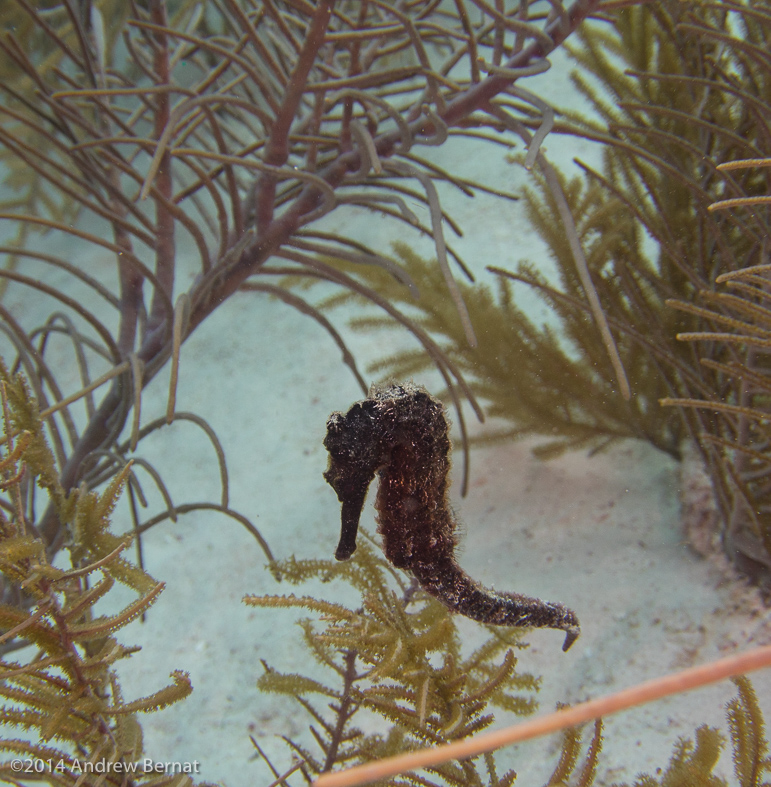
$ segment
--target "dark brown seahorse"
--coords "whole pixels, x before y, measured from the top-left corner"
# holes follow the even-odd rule
[[[376,502],[378,531],[382,538],[385,555],[394,566],[410,571],[425,590],[455,612],[488,624],[559,629],[567,632],[562,650],[567,650],[580,634],[580,626],[575,613],[563,605],[521,595],[488,590],[469,577],[453,557],[457,543],[456,524],[447,499],[450,445],[444,406],[421,387],[406,383],[372,387],[368,399],[353,404],[347,413],[334,412],[329,418],[324,443],[330,455],[329,466],[323,476],[336,492],[342,505],[341,537],[336,552],[337,560],[349,559],[355,550],[358,524],[369,485],[377,473],[380,481]]]

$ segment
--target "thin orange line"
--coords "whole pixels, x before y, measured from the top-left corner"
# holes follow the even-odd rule
[[[319,775],[312,787],[353,787],[455,759],[463,759],[479,755],[512,744],[554,732],[626,709],[723,680],[727,678],[771,666],[771,646],[766,646],[645,682],[624,690],[503,729],[441,746],[400,755],[337,772]]]

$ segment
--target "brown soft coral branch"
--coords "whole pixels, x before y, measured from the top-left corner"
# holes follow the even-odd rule
[[[286,88],[286,94],[273,124],[266,148],[264,160],[269,165],[281,167],[287,162],[289,155],[288,139],[291,126],[296,117],[309,75],[319,55],[331,17],[334,0],[324,0],[318,4],[295,68],[290,81]],[[277,180],[273,174],[265,173],[258,182],[255,194],[256,207],[255,211],[258,233],[262,234],[273,218],[276,187]]]
[[[273,218],[272,208],[258,220],[258,240],[252,247],[246,250],[236,265],[211,289],[210,296],[191,314],[191,330],[207,316],[215,305],[236,291],[244,280],[254,273],[291,235],[305,223],[309,214],[316,214],[323,196],[320,188],[310,185],[304,187],[298,198],[278,219]],[[522,69],[533,62],[544,58],[564,41],[600,5],[600,0],[577,0],[563,17],[553,20],[545,29],[544,33],[508,60],[504,68],[510,70]],[[448,127],[461,125],[472,113],[486,105],[516,81],[516,75],[496,73],[470,87],[448,102],[444,110],[435,114]],[[347,173],[359,171],[362,153],[357,147],[337,158],[317,173],[333,190],[338,187]],[[404,141],[404,128],[380,134],[372,140],[379,159],[389,158]],[[407,124],[413,141],[421,135],[432,137],[436,130],[431,115],[422,114]],[[286,143],[271,139],[277,161]],[[275,181],[266,179],[259,189],[271,188],[275,189]],[[258,192],[256,204],[261,205],[268,198]]]

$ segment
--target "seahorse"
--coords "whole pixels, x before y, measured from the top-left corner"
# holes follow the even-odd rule
[[[376,503],[378,529],[387,559],[396,567],[411,572],[423,589],[455,612],[484,623],[522,627],[559,629],[566,633],[562,651],[567,651],[581,632],[576,614],[564,605],[518,594],[492,591],[475,582],[459,565],[454,555],[457,544],[456,523],[447,498],[451,448],[444,406],[423,388],[412,383],[373,386],[367,399],[354,403],[346,413],[336,412],[329,417],[324,445],[329,453],[329,466],[323,475],[341,501],[341,535],[335,555],[338,560],[350,559],[355,550],[359,521],[369,485],[377,474],[379,482]]]

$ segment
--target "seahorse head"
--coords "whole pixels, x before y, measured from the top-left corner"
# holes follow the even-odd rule
[[[376,403],[371,400],[354,403],[347,413],[334,412],[327,421],[327,433],[324,444],[329,453],[329,465],[324,475],[325,480],[333,487],[342,505],[342,518],[341,537],[336,552],[336,559],[341,560],[349,558],[356,549],[355,541],[360,517],[368,487],[384,460],[379,433],[378,413]]]
[[[348,559],[356,549],[355,541],[360,517],[368,487],[378,471],[389,463],[392,451],[400,446],[409,445],[413,449],[419,449],[422,471],[446,474],[449,446],[446,421],[442,404],[433,399],[425,389],[412,383],[391,383],[372,387],[368,399],[353,404],[347,413],[334,412],[327,421],[327,433],[324,444],[330,454],[329,465],[323,476],[336,492],[342,505],[341,537],[336,552],[337,560]],[[433,461],[437,448],[445,461]]]

